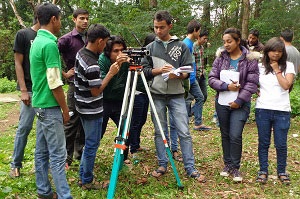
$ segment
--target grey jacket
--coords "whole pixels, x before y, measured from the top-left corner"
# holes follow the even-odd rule
[[[150,56],[146,58],[143,58],[141,63],[143,67],[144,74],[147,79],[150,80],[149,85],[150,91],[154,94],[165,95],[184,94],[185,91],[183,85],[183,80],[179,79],[171,79],[164,81],[161,74],[159,75],[153,76],[152,69],[161,67],[167,64],[171,64],[174,68],[178,68],[182,66],[193,66],[192,63],[193,62],[192,57],[187,46],[175,36],[172,36],[168,43],[166,49],[163,43],[160,39],[156,38],[155,41],[146,46],[146,49],[149,50]]]

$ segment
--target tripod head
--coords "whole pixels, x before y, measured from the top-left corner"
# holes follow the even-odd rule
[[[142,47],[138,48],[128,48],[127,50],[121,51],[126,54],[130,57],[130,66],[140,66],[141,64],[141,59],[145,56],[149,56],[150,53],[149,52],[145,47]]]

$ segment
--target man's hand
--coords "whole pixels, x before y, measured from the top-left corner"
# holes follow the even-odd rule
[[[127,56],[129,55],[122,53],[121,53],[117,56],[116,60],[117,64],[121,67],[122,63],[126,62],[130,62],[130,57]]]
[[[118,63],[119,62],[116,62],[111,65],[108,73],[109,73],[114,76],[115,75],[119,72],[120,67]]]
[[[21,101],[27,106],[29,106],[31,104],[31,100],[30,96],[27,91],[21,91]]]
[[[70,119],[69,110],[68,108],[67,110],[66,110],[62,112],[63,118],[63,123],[66,124],[68,123]]]
[[[74,76],[75,72],[74,67],[70,69],[70,71],[69,69],[67,73],[65,73],[65,78],[68,79],[73,76]]]

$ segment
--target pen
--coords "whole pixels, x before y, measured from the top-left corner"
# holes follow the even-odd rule
[[[239,81],[233,81],[232,79],[228,79],[234,84],[236,84],[236,88],[237,88],[241,85],[237,82]]]
[[[235,84],[236,82],[231,79],[229,79],[231,82]]]

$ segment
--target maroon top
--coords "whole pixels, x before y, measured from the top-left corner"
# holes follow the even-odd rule
[[[81,34],[79,34],[77,30],[74,28],[72,31],[66,34],[59,38],[58,43],[58,47],[61,54],[64,62],[66,66],[66,70],[68,70],[74,67],[75,62],[75,58],[78,51],[83,47],[84,47],[86,42],[84,42],[84,39]],[[70,80],[72,81],[74,78],[73,76]]]

